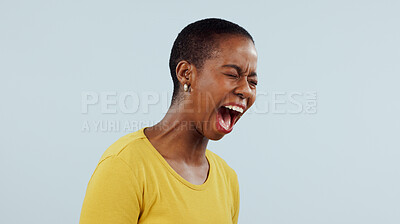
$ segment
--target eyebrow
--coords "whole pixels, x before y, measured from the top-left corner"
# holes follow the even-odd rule
[[[238,66],[234,64],[225,64],[227,65],[223,65],[222,67],[226,67],[233,68],[240,74],[242,74],[242,70],[241,67]],[[254,76],[257,77],[257,73],[256,72],[252,72],[247,76],[252,77]]]

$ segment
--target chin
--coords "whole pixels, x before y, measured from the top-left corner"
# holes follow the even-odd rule
[[[217,141],[221,139],[225,136],[224,134],[220,134],[218,135],[214,135],[210,137],[205,136],[210,140]]]
[[[217,141],[223,138],[227,133],[224,133],[220,131],[216,128],[211,128],[210,130],[203,133],[203,136],[210,140]]]
[[[234,124],[233,124],[229,127],[223,126],[218,120],[216,121],[211,121],[210,123],[215,125],[207,126],[203,126],[203,133],[202,131],[203,136],[210,140],[217,141],[221,139],[226,135],[230,133],[233,129]]]

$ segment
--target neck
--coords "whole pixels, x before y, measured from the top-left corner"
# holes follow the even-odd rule
[[[205,155],[207,145],[209,140],[200,133],[198,131],[189,117],[190,114],[181,112],[183,108],[179,108],[179,105],[172,105],[163,119],[157,124],[151,127],[145,128],[145,133],[149,140],[160,154],[167,159],[186,163],[195,166],[205,165],[203,164],[207,162]]]

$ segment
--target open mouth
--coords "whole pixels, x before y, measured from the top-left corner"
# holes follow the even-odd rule
[[[222,132],[224,133],[228,133],[232,131],[234,125],[243,113],[243,108],[237,106],[231,105],[225,105],[227,106],[222,106],[218,109],[217,114],[217,129]]]

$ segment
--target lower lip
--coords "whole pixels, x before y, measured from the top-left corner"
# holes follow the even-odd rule
[[[227,134],[231,132],[233,128],[234,124],[231,124],[231,125],[229,129],[225,129],[220,123],[220,121],[222,118],[219,112],[217,112],[216,119],[216,126],[217,130],[225,134]]]

